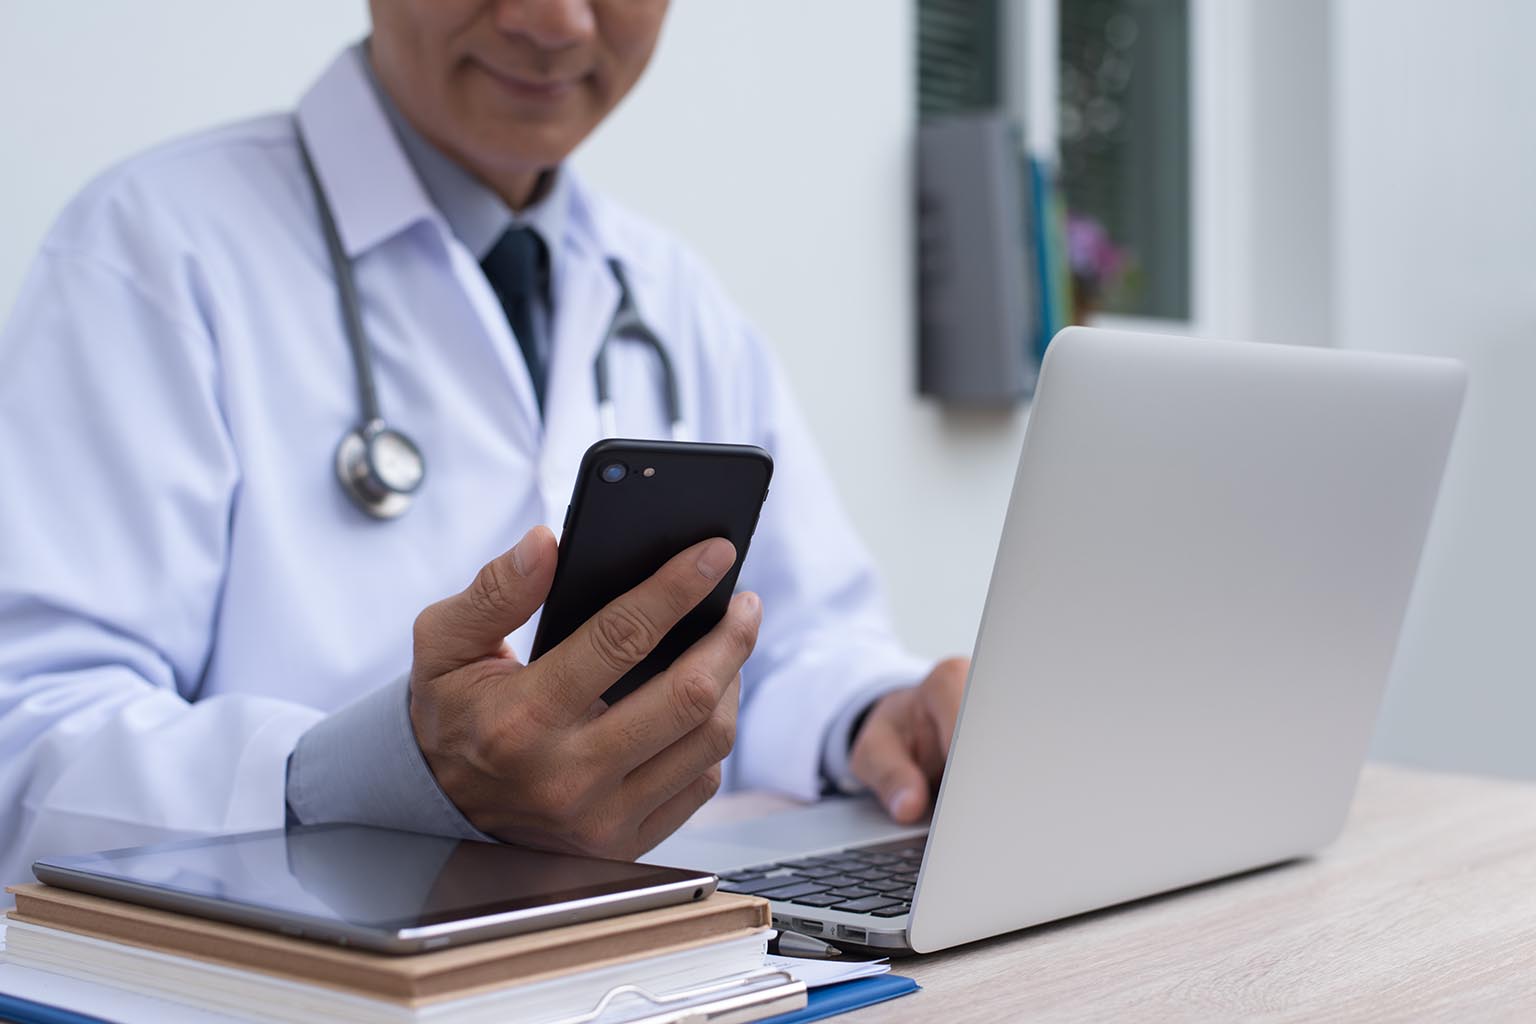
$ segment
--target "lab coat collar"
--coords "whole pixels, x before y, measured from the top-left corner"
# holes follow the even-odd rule
[[[345,251],[352,259],[420,221],[433,222],[449,235],[452,231],[422,184],[368,78],[363,47],[355,44],[342,51],[299,102],[298,121],[334,214]],[[563,241],[580,257],[619,260],[632,275],[643,270],[632,266],[627,251],[601,227],[606,219],[601,200],[589,191],[569,164],[560,167],[561,187],[568,191]]]
[[[558,255],[564,245],[569,189],[563,168],[555,168],[546,175],[544,196],[516,212],[487,184],[426,138],[406,117],[378,79],[365,42],[354,47],[365,78],[391,124],[407,158],[425,190],[454,233],[478,260],[483,262],[506,231],[515,226],[525,226],[537,232],[550,252]]]
[[[540,458],[548,523],[559,524],[570,481],[575,479],[583,451],[601,435],[595,395],[594,362],[619,298],[618,286],[605,262],[613,249],[606,244],[600,216],[594,216],[593,197],[573,175],[569,176],[571,210],[566,227],[565,271],[554,279],[553,333],[548,394],[553,398],[545,404]]]
[[[300,101],[297,119],[334,215],[346,255],[354,259],[383,241],[425,219],[446,227],[406,157],[361,63],[360,47],[344,49]]]

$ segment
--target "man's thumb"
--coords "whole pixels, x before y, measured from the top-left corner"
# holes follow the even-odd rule
[[[431,679],[469,663],[500,654],[505,636],[524,624],[542,604],[548,594],[557,558],[557,542],[548,527],[535,526],[513,548],[485,565],[466,590],[430,606],[417,617],[414,632],[414,656],[412,672],[413,679]]]

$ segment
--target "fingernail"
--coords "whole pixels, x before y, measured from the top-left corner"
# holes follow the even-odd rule
[[[513,549],[512,554],[514,569],[519,576],[527,577],[536,569],[542,560],[544,552],[544,547],[535,537],[536,528],[526,533]]]
[[[698,572],[707,579],[716,580],[722,577],[735,561],[734,547],[728,542],[722,539],[715,539],[705,545],[696,562]]]
[[[755,592],[748,591],[742,593],[739,598],[745,611],[754,616],[760,619],[761,615],[761,602],[759,597]]]
[[[899,818],[917,796],[913,788],[908,787],[897,791],[889,803],[889,812],[893,818]]]

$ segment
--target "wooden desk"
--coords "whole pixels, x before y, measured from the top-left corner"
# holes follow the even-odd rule
[[[917,978],[924,992],[838,1019],[854,1024],[877,1021],[1190,1020],[1297,1021],[1536,1020],[1536,785],[1370,766],[1364,776],[1349,824],[1340,840],[1316,858],[921,958],[897,961],[896,971]],[[714,820],[746,811],[751,795],[708,808]]]

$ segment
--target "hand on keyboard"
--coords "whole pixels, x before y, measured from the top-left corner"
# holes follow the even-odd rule
[[[854,775],[871,787],[893,819],[904,824],[917,821],[929,810],[950,746],[969,669],[969,658],[953,658],[940,662],[920,685],[890,692],[873,705],[852,744],[849,766]]]

